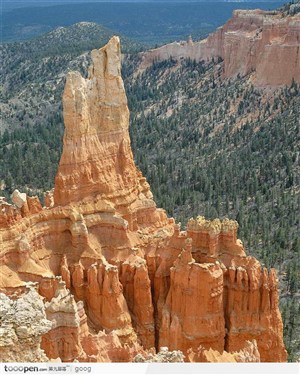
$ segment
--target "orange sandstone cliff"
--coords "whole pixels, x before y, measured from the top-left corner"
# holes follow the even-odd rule
[[[27,360],[19,346],[30,344],[37,361],[59,358],[63,361],[141,361],[146,360],[197,361],[286,361],[287,357],[282,338],[282,323],[278,305],[277,277],[275,271],[264,269],[255,258],[246,255],[243,245],[236,237],[238,223],[227,219],[209,221],[202,217],[190,220],[185,231],[154,204],[148,183],[134,164],[128,131],[129,115],[123,82],[120,74],[121,60],[119,39],[114,36],[104,48],[92,51],[92,64],[86,79],[76,72],[68,73],[63,99],[65,130],[63,152],[56,177],[54,191],[47,192],[43,209],[37,198],[15,191],[12,197],[13,205],[0,199],[0,293],[1,307],[0,354],[2,359],[10,361]],[[15,315],[11,312],[13,305],[22,305],[25,298],[27,313]],[[39,311],[34,333],[30,318],[35,310]],[[17,350],[7,357],[8,350],[15,342]],[[8,330],[12,340],[6,338]]]
[[[219,58],[224,60],[224,77],[228,78],[253,73],[253,81],[256,86],[271,86],[290,85],[293,80],[300,83],[300,13],[291,16],[285,15],[281,11],[244,10],[235,10],[231,19],[224,26],[220,27],[205,40],[194,42],[190,39],[186,42],[176,42],[168,44],[141,54],[142,60],[140,68],[144,69],[153,62],[172,58],[178,60],[182,58],[190,58],[199,61],[208,61]]]

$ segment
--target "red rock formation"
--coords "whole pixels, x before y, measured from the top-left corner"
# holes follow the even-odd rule
[[[278,307],[278,294],[276,273],[273,268],[268,272],[267,268],[262,268],[258,261],[252,257],[248,257],[242,261],[236,258],[231,260],[227,266],[224,278],[224,285],[226,290],[225,309],[225,319],[227,319],[227,328],[228,332],[225,347],[227,351],[238,351],[241,347],[241,340],[249,340],[256,339],[261,357],[262,361],[272,361],[272,352],[276,350],[278,357],[278,361],[285,361],[286,354],[278,340],[278,335],[282,330],[282,324]]]
[[[219,263],[196,263],[192,256],[191,250],[192,244],[188,243],[185,250],[182,251],[171,270],[169,290],[162,314],[162,324],[160,329],[159,346],[167,346],[170,350],[181,349],[185,354],[189,348],[196,349],[201,345],[207,348],[211,348],[222,351],[224,346],[225,329],[223,307],[223,272]]]
[[[156,208],[148,183],[134,165],[128,132],[128,109],[120,71],[119,38],[113,37],[105,48],[92,52],[93,65],[86,80],[77,73],[69,73],[64,94],[64,115],[66,126],[63,153],[55,183],[54,200],[51,192],[47,193],[46,207],[42,209],[37,199],[18,194],[18,207],[8,205],[2,198],[0,216],[0,273],[0,290],[9,296],[23,293],[29,281],[37,282],[40,295],[44,297],[47,317],[52,323],[52,329],[43,336],[42,346],[49,358],[60,358],[64,361],[131,361],[139,354],[146,358],[161,346],[167,346],[172,350],[181,350],[185,356],[197,352],[200,345],[206,351],[241,351],[249,340],[256,340],[262,361],[286,361],[286,354],[282,339],[282,324],[278,306],[277,283],[275,272],[262,270],[258,260],[246,256],[242,243],[236,237],[237,223],[226,219],[209,221],[201,217],[189,221],[186,233],[172,219],[168,219],[164,210]]]
[[[151,290],[151,285],[145,260],[135,254],[137,250],[134,248],[133,253],[126,261],[122,263],[121,270],[120,280],[124,288],[124,295],[128,304],[128,307],[133,320],[133,325],[144,348],[149,349],[155,347],[154,318],[154,314]]]
[[[128,130],[129,124],[129,114],[126,95],[121,75],[120,46],[117,38],[113,38],[106,48],[92,51],[93,66],[89,69],[89,75],[86,80],[77,72],[71,72],[67,77],[63,98],[65,128],[63,153],[61,158],[55,183],[54,202],[56,206],[94,198],[110,204],[110,210],[116,209],[127,221],[130,229],[137,229],[137,224],[145,219],[151,221],[151,213],[156,210],[148,184],[136,167],[133,160]],[[153,218],[155,222],[158,218]]]
[[[258,10],[236,10],[229,21],[215,32],[209,35],[207,39],[197,42],[192,41],[168,44],[158,48],[142,54],[141,69],[145,69],[155,60],[163,60],[173,57],[174,59],[189,58],[199,61],[208,61],[219,58],[224,59],[224,78],[235,77],[239,74],[243,76],[254,72],[253,82],[258,86],[271,86],[290,85],[293,79],[300,83],[300,13],[293,16],[287,16],[280,12],[270,12]]]
[[[21,215],[20,210],[16,209],[18,208],[12,205],[7,202],[6,201],[5,197],[0,197],[0,213],[1,211],[0,220],[0,224],[1,228],[9,227],[15,223],[20,219],[21,219]]]
[[[53,359],[60,358],[62,361],[67,362],[79,357],[82,350],[80,343],[80,332],[79,328],[80,324],[80,320],[77,309],[77,306],[73,296],[70,293],[65,287],[65,283],[60,283],[55,295],[51,300],[45,304],[46,315],[48,320],[52,322],[52,330],[43,336],[42,343],[42,347],[47,353],[48,357]]]

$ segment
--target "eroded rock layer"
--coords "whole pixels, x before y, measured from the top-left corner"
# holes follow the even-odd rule
[[[210,35],[205,40],[194,42],[190,39],[186,42],[174,42],[142,54],[141,70],[145,68],[154,62],[172,58],[179,60],[181,58],[190,58],[199,61],[207,61],[220,59],[224,60],[224,77],[228,78],[253,73],[253,83],[257,86],[271,86],[290,85],[293,80],[300,83],[300,13],[293,16],[286,16],[281,12],[254,10],[235,10],[231,19],[226,24]]]
[[[42,208],[36,197],[29,197],[16,191],[13,196],[14,206],[0,199],[1,292],[5,293],[1,316],[1,330],[6,329],[6,318],[13,300],[25,293],[29,282],[34,282],[40,296],[44,297],[44,313],[51,328],[41,332],[41,347],[50,359],[59,358],[63,361],[131,361],[135,358],[153,358],[160,347],[168,347],[166,353],[179,350],[187,360],[210,360],[214,358],[237,358],[237,354],[222,357],[223,351],[235,353],[246,350],[239,358],[258,358],[257,349],[262,361],[286,361],[286,353],[282,339],[282,324],[279,310],[276,273],[262,268],[257,259],[246,256],[242,243],[236,238],[238,224],[228,219],[209,221],[202,217],[190,220],[186,231],[181,231],[180,226],[161,209],[156,208],[148,183],[134,164],[128,132],[128,114],[127,101],[120,73],[120,47],[118,38],[114,36],[104,48],[92,52],[93,64],[86,79],[74,72],[68,75],[63,98],[65,125],[64,148],[55,183],[54,192],[47,192],[45,201],[46,207]],[[1,352],[5,354],[10,343],[2,340]],[[9,356],[7,360],[20,360]]]

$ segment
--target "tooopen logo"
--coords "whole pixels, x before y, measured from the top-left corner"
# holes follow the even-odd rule
[[[9,366],[5,365],[4,368],[5,372],[21,372],[25,373],[30,372],[37,372],[39,371],[38,367],[30,366],[31,367],[23,366]]]

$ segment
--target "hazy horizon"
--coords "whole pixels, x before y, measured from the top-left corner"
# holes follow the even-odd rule
[[[146,3],[183,3],[240,3],[242,9],[242,4],[251,3],[273,3],[274,0],[217,0],[86,0],[88,1],[80,0],[1,0],[0,13],[7,12],[16,9],[20,8],[53,6],[66,5],[77,4],[100,3],[131,3],[133,4]],[[282,5],[288,2],[287,0],[279,1]]]

